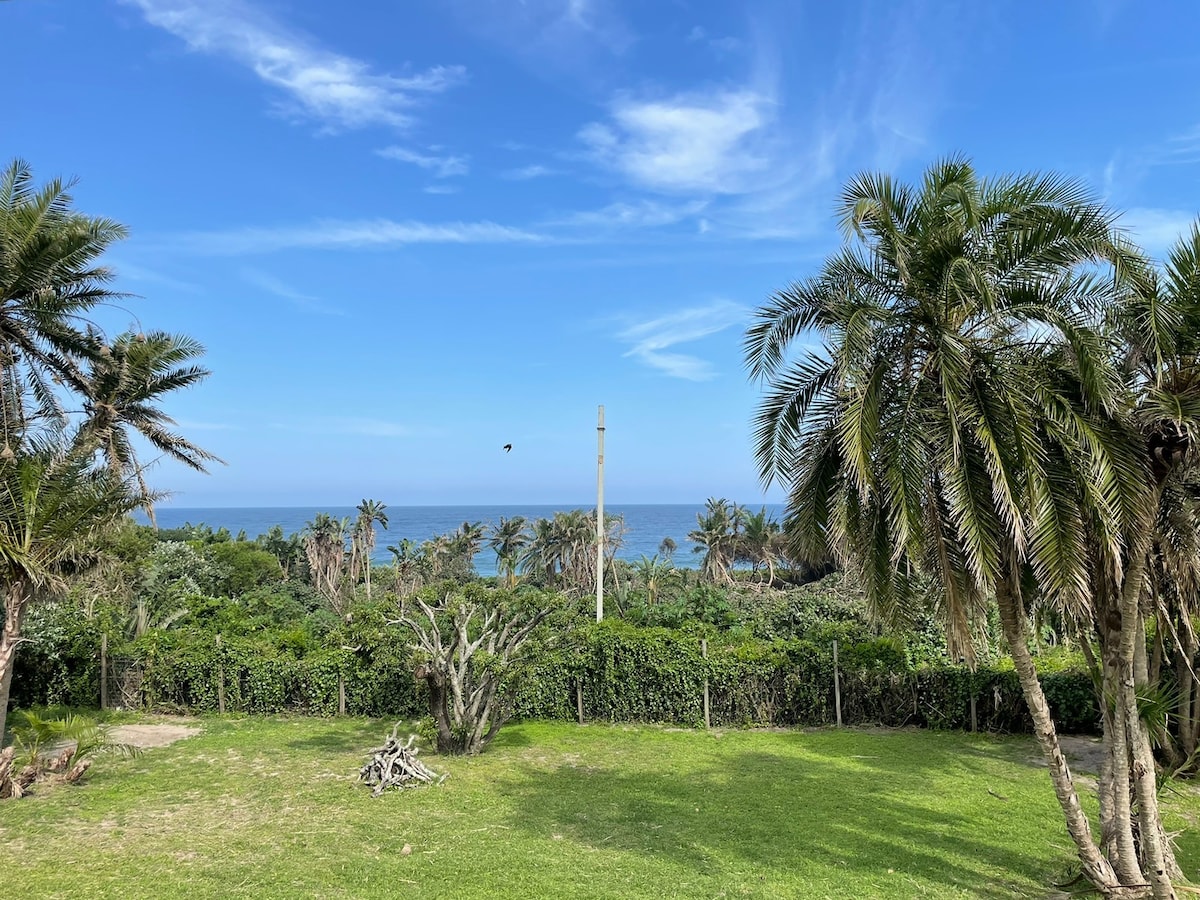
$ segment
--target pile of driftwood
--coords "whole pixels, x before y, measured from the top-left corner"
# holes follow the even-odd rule
[[[406,744],[401,744],[397,736],[398,722],[384,745],[371,751],[371,758],[360,770],[360,780],[373,787],[373,796],[379,797],[388,787],[408,788],[426,784],[441,784],[449,774],[438,775],[416,759],[419,749],[415,746],[416,736],[410,734]]]
[[[67,747],[56,755],[38,765],[20,765],[15,759],[15,747],[11,745],[0,751],[0,800],[20,798],[33,783],[40,780],[75,783],[87,772],[93,762],[89,758],[72,762],[74,755],[74,747]]]

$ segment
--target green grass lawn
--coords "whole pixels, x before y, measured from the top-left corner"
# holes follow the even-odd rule
[[[387,729],[379,721],[251,718],[201,720],[203,734],[130,760],[101,757],[84,787],[45,787],[29,798],[0,805],[0,869],[5,897],[575,897],[978,898],[1043,897],[1071,861],[1071,849],[1044,769],[1032,764],[1032,741],[919,731],[701,732],[639,727],[526,724],[508,726],[488,753],[474,759],[425,759],[452,776],[440,787],[390,793],[376,800],[356,780],[357,767]],[[1200,800],[1189,789],[1170,798],[1171,826],[1200,809]],[[1200,863],[1200,842],[1187,832],[1180,838],[1181,862],[1193,878]]]

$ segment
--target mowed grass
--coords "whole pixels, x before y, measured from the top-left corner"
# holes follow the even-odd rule
[[[355,778],[365,750],[379,743],[387,727],[376,721],[248,718],[201,720],[203,734],[130,760],[101,757],[84,787],[48,787],[21,801],[0,805],[0,880],[5,897],[445,897],[552,897],[977,898],[1044,897],[1073,857],[1046,773],[1031,762],[1036,750],[1030,740],[915,731],[701,732],[657,728],[529,723],[509,726],[481,758],[425,760],[451,776],[445,785],[373,797]],[[1200,806],[1190,789],[1169,798],[1173,826]],[[1187,833],[1180,840],[1182,864],[1193,875],[1200,860],[1198,841]]]

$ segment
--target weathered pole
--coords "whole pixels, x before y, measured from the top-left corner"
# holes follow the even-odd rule
[[[597,512],[597,556],[596,579],[596,621],[600,622],[603,618],[604,602],[604,561],[606,538],[604,520],[604,439],[605,433],[604,406],[600,404],[598,412],[598,469]]]
[[[107,682],[108,665],[107,642],[107,637],[106,633],[101,633],[100,660],[100,707],[102,711],[108,709]]]
[[[841,692],[838,659],[838,643],[835,639],[832,644],[833,656],[834,691],[835,695],[836,726],[840,728],[842,724]]]

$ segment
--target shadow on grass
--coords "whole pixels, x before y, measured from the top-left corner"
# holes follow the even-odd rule
[[[532,746],[534,742],[528,733],[514,724],[501,729],[487,749],[507,749],[524,748]]]
[[[923,895],[930,888],[953,887],[975,897],[1000,900],[1029,894],[1031,882],[1045,884],[1046,892],[1034,890],[1033,897],[1049,892],[1045,839],[1023,832],[1019,824],[1042,814],[991,799],[978,779],[968,788],[975,801],[934,796],[930,770],[963,768],[962,761],[937,751],[919,759],[860,758],[848,771],[846,761],[739,751],[710,760],[702,767],[677,773],[561,766],[548,772],[532,768],[499,786],[516,806],[512,826],[540,836],[555,832],[596,850],[616,850],[669,859],[695,872],[719,878],[751,871],[766,879],[797,886],[811,880],[844,884],[847,891],[889,878],[915,879],[914,890]]]
[[[391,726],[383,727],[375,725],[346,721],[341,728],[328,727],[319,733],[293,739],[285,743],[288,748],[301,751],[308,750],[331,753],[352,752],[365,752],[371,748],[381,745],[391,730]],[[407,723],[402,723],[399,733],[405,737],[416,730],[415,725],[406,730]]]

